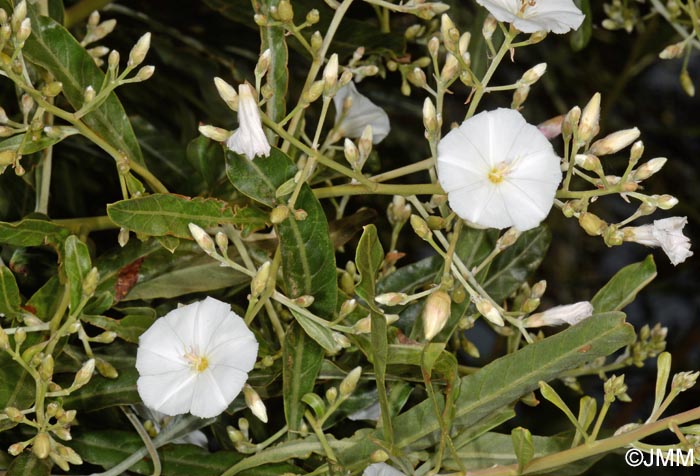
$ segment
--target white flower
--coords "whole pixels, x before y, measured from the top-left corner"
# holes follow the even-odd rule
[[[594,309],[592,305],[589,301],[582,301],[574,304],[555,306],[543,312],[531,315],[524,323],[526,327],[533,327],[552,326],[568,324],[569,325],[574,325],[589,317],[593,314]]]
[[[498,20],[503,22],[512,23],[514,27],[524,33],[533,33],[537,31],[549,31],[560,34],[565,33],[572,29],[578,29],[586,16],[576,6],[572,0],[476,0],[478,4],[484,7]]]
[[[385,463],[375,463],[368,466],[363,472],[363,476],[406,476],[404,473],[390,466]]]
[[[535,126],[528,124],[519,112],[503,108],[492,111],[479,113],[446,135],[438,145],[437,171],[440,184],[448,194],[450,207],[462,218],[476,225],[501,229],[513,226],[521,232],[535,227],[547,216],[553,203],[556,190],[561,179],[560,160],[547,139]]]
[[[689,238],[683,235],[683,228],[687,223],[687,217],[671,217],[659,220],[655,220],[652,224],[635,227],[629,227],[622,230],[624,234],[624,240],[636,242],[651,247],[661,247],[666,254],[673,265],[677,265],[683,262],[694,253],[690,250],[690,242]]]
[[[261,120],[256,97],[257,95],[249,83],[239,84],[238,99],[238,110],[239,128],[235,130],[226,142],[228,148],[236,153],[245,155],[248,159],[253,160],[257,155],[269,156],[271,147],[262,128]]]
[[[385,111],[375,104],[368,98],[358,92],[356,87],[352,81],[346,85],[339,89],[333,99],[336,111],[335,125],[336,133],[343,137],[357,138],[361,136],[366,126],[368,125],[372,126],[372,142],[376,144],[382,141],[388,134],[390,130],[390,125],[388,116]],[[351,102],[350,108],[346,111],[344,105],[347,98]]]
[[[140,375],[137,384],[139,394],[147,407],[170,416],[189,412],[201,418],[210,418],[222,413],[239,393],[247,378],[247,373],[253,368],[257,355],[258,344],[253,334],[246,326],[242,318],[232,312],[229,305],[209,297],[204,300],[175,309],[157,320],[140,338],[136,361],[136,367]]]

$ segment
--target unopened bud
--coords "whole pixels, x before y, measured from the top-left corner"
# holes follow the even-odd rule
[[[547,67],[547,63],[540,63],[526,71],[520,79],[520,84],[531,85],[538,81],[542,77],[545,72]]]
[[[426,76],[424,71],[420,67],[416,67],[407,73],[406,77],[410,83],[419,88],[422,88],[426,86],[427,82]]]
[[[15,344],[20,347],[22,346],[22,345],[25,341],[27,336],[26,332],[24,328],[19,328],[15,333]]]
[[[591,146],[588,152],[591,154],[599,156],[612,154],[617,152],[628,146],[638,139],[640,132],[638,128],[635,127],[630,129],[615,132],[601,139],[594,142]]]
[[[315,31],[312,35],[310,41],[310,45],[313,52],[317,52],[322,46],[323,42],[323,38],[320,32],[319,31]]]
[[[341,382],[339,386],[339,392],[341,397],[346,397],[352,394],[356,387],[359,381],[363,369],[359,366],[349,372],[345,378]]]
[[[315,299],[313,296],[309,295],[304,295],[298,297],[294,299],[294,303],[299,306],[303,308],[307,308],[311,305],[312,305]]]
[[[312,103],[318,99],[324,91],[325,85],[325,81],[319,80],[312,83],[307,92],[303,96],[304,102],[308,103]]]
[[[592,213],[588,212],[583,212],[579,217],[579,223],[583,230],[588,234],[592,236],[600,236],[604,232],[607,227],[607,223],[596,215]]]
[[[32,30],[31,25],[31,21],[29,18],[25,18],[20,24],[18,29],[16,33],[16,38],[17,42],[21,45],[25,42],[30,35]]]
[[[127,244],[128,244],[130,234],[128,229],[124,228],[120,228],[120,230],[118,234],[118,242],[119,246],[123,248]]]
[[[59,455],[63,458],[69,463],[74,465],[78,465],[83,464],[83,461],[79,455],[73,449],[69,447],[64,445],[60,445],[57,449]]]
[[[352,313],[357,307],[357,301],[354,299],[348,299],[342,303],[339,313],[339,319],[342,319]]]
[[[32,447],[32,451],[37,458],[42,459],[47,458],[51,449],[51,445],[50,438],[48,434],[44,432],[40,432],[34,439]]]
[[[638,181],[646,180],[653,175],[661,170],[667,161],[666,158],[661,157],[652,159],[646,162],[633,172],[633,180]]]
[[[600,93],[595,93],[591,99],[582,111],[578,129],[578,138],[581,143],[587,143],[597,134],[599,129],[600,109],[600,102],[601,98]]]
[[[34,101],[32,97],[27,94],[23,94],[21,98],[21,108],[23,115],[28,116],[31,112],[34,107]]]
[[[260,296],[265,290],[270,277],[271,263],[270,261],[267,261],[261,265],[253,279],[251,281],[251,295],[254,297]]]
[[[679,372],[673,376],[671,388],[679,392],[682,392],[688,390],[693,387],[696,383],[700,372],[689,372]]]
[[[480,299],[476,302],[476,306],[479,313],[491,322],[499,326],[504,326],[504,322],[502,317],[496,307],[491,304],[488,300],[484,299]]]
[[[487,42],[490,41],[496,29],[498,24],[496,19],[493,15],[489,14],[484,21],[482,29],[482,34],[484,38]]]
[[[448,82],[454,79],[459,75],[460,67],[459,62],[456,57],[452,53],[448,53],[445,59],[445,63],[441,71],[440,76],[441,81]]]
[[[273,225],[279,224],[286,220],[289,216],[290,212],[289,208],[285,205],[279,205],[273,209],[270,214],[270,220]]]
[[[362,164],[366,161],[370,154],[372,150],[373,138],[373,131],[372,127],[369,123],[364,129],[358,141],[358,149],[360,157],[360,160]]]
[[[360,170],[359,150],[352,140],[346,138],[344,142],[344,155],[353,170]]]
[[[11,22],[12,28],[15,32],[19,29],[19,25],[26,19],[27,13],[27,5],[25,0],[23,0],[17,4],[14,9],[11,18]]]
[[[115,340],[118,335],[116,332],[110,331],[104,331],[90,340],[93,342],[107,344],[111,343]]]
[[[439,127],[437,116],[436,109],[433,103],[430,98],[426,97],[423,107],[423,123],[427,133],[430,135],[434,135],[438,131]]]
[[[14,407],[5,407],[4,412],[11,421],[18,423],[24,420],[24,416],[20,410]]]
[[[585,170],[589,171],[593,171],[602,173],[603,169],[599,158],[594,155],[590,154],[577,154],[575,157],[575,164]]]
[[[389,292],[375,296],[375,301],[382,305],[390,306],[394,306],[403,304],[408,297],[406,293],[393,292]]]
[[[632,146],[630,150],[630,158],[629,160],[633,167],[636,164],[643,154],[644,150],[644,146],[642,141],[636,141]]]
[[[686,46],[686,41],[682,41],[668,46],[663,49],[659,54],[659,59],[672,59],[680,57],[683,53]]]
[[[231,132],[225,129],[224,129],[210,125],[200,125],[198,128],[199,132],[204,136],[217,142],[226,142],[231,135]]]
[[[293,7],[289,0],[280,0],[277,6],[277,16],[280,21],[285,23],[293,21],[294,15]]]
[[[439,52],[440,43],[439,39],[435,36],[431,37],[427,44],[427,46],[429,54],[432,58],[437,58],[437,56]]]
[[[23,442],[18,442],[20,443],[15,443],[10,446],[7,451],[10,455],[15,456],[19,455],[24,450],[27,445],[27,443]]]
[[[146,56],[150,47],[151,36],[150,31],[141,36],[135,45],[130,52],[128,61],[127,66],[133,68],[137,66],[142,63]]]
[[[95,359],[90,359],[84,363],[80,370],[76,374],[72,386],[73,390],[79,388],[83,386],[89,382],[94,372],[96,363],[95,364]]]
[[[264,423],[268,423],[268,418],[265,405],[258,394],[249,384],[244,384],[243,391],[246,405],[257,418]]]
[[[666,194],[657,197],[657,206],[663,210],[668,210],[672,208],[679,203],[678,199],[676,197]]]
[[[83,96],[84,100],[84,104],[86,105],[93,101],[95,99],[96,93],[95,89],[91,86],[87,86],[84,91]]]
[[[557,326],[566,324],[570,325],[574,325],[591,316],[594,310],[590,302],[586,301],[582,301],[574,304],[556,306],[540,313],[534,314],[527,318],[523,323],[527,327]]]
[[[522,85],[515,89],[513,96],[511,104],[511,109],[519,110],[521,107],[527,99],[530,91],[530,85]]]
[[[215,77],[214,80],[215,85],[220,96],[231,110],[238,111],[238,94],[233,86],[228,83],[219,77]]]
[[[432,233],[426,222],[420,216],[413,214],[410,218],[410,223],[414,231],[421,239],[426,240],[431,237]]]
[[[120,60],[120,55],[118,51],[117,50],[113,50],[109,53],[108,58],[108,66],[110,70],[115,71],[118,69]]]
[[[546,38],[547,34],[547,31],[537,31],[530,35],[529,42],[532,45],[536,44],[542,41]]]
[[[685,68],[681,71],[680,78],[680,82],[683,89],[686,94],[692,98],[695,94],[695,87],[694,83],[687,70]]]
[[[215,253],[215,244],[213,240],[209,234],[199,226],[193,223],[189,223],[188,227],[191,234],[197,244],[207,255],[211,255]]]
[[[306,21],[309,25],[313,25],[317,23],[320,19],[319,11],[316,9],[311,9],[307,14],[305,19]]]
[[[440,29],[442,38],[446,48],[449,52],[454,52],[458,50],[459,35],[459,31],[451,19],[446,13],[441,16],[441,22]]]
[[[138,81],[144,81],[150,79],[153,75],[155,71],[155,66],[151,65],[147,65],[142,67],[141,67],[137,73],[134,78]]]
[[[39,374],[42,379],[47,382],[51,380],[53,375],[54,369],[54,361],[53,356],[50,354],[43,358],[39,367]]]
[[[0,350],[5,350],[9,349],[9,339],[7,334],[1,326],[0,329]]]
[[[232,443],[236,444],[245,441],[245,437],[241,431],[237,429],[232,426],[227,426],[226,428],[227,434]]]
[[[96,267],[92,267],[83,281],[83,295],[86,297],[92,297],[94,294],[98,284],[100,275],[98,270]]]
[[[581,110],[578,106],[574,106],[565,116],[562,125],[562,134],[565,141],[569,141],[574,131],[578,128],[579,121],[581,116]]]
[[[447,292],[439,290],[430,294],[426,301],[422,314],[422,318],[424,335],[427,340],[432,340],[445,326],[451,314],[451,298]]]
[[[521,234],[521,232],[515,228],[511,227],[502,235],[498,239],[496,243],[496,248],[501,251],[513,245],[518,239]]]
[[[325,96],[329,96],[333,94],[338,78],[338,55],[334,53],[329,59],[324,69],[323,74],[324,88],[323,93]]]
[[[259,58],[255,68],[254,73],[256,77],[260,77],[264,76],[267,72],[269,68],[271,60],[271,50],[268,48],[261,54]]]
[[[95,367],[99,374],[104,377],[111,379],[115,379],[119,376],[118,372],[114,366],[105,360],[96,357],[95,362]]]

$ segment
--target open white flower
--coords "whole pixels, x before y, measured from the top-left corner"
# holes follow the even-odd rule
[[[270,153],[271,148],[263,130],[255,91],[249,83],[244,83],[239,86],[238,99],[238,110],[239,128],[235,130],[226,142],[227,147],[236,153],[245,155],[248,159],[252,160],[259,155],[267,157]]]
[[[512,23],[515,28],[525,33],[533,33],[537,31],[549,31],[560,34],[565,33],[572,29],[577,30],[584,20],[585,16],[572,0],[475,0],[481,5],[487,9],[496,19],[503,22]]]
[[[140,338],[136,361],[136,367],[140,376],[137,382],[138,393],[147,407],[170,416],[189,412],[201,418],[210,418],[222,413],[239,393],[247,379],[247,374],[253,367],[257,356],[258,344],[253,334],[246,326],[242,318],[231,311],[230,305],[208,297],[204,300],[175,309],[157,320]]]
[[[656,220],[651,224],[635,227],[629,227],[622,229],[625,241],[633,241],[651,247],[661,247],[668,257],[671,262],[674,266],[683,262],[694,254],[690,249],[690,242],[689,238],[683,235],[683,229],[687,222],[687,217],[671,217],[659,220]]]
[[[561,176],[560,160],[547,139],[534,125],[528,124],[520,113],[514,110],[501,108],[493,111],[482,112],[463,122],[461,126],[448,133],[438,144],[437,170],[439,182],[448,195],[450,207],[463,219],[480,226],[503,229],[513,226],[521,232],[535,227],[549,214]]]
[[[353,81],[339,89],[333,98],[336,111],[335,123],[336,133],[342,137],[357,138],[361,136],[366,126],[368,125],[372,126],[372,142],[376,144],[382,141],[388,134],[390,130],[390,125],[388,116],[385,111],[378,106],[365,96],[359,93]],[[347,98],[351,101],[350,107],[346,111],[344,105]]]
[[[406,476],[404,473],[390,466],[385,463],[375,463],[368,466],[363,472],[363,476]]]

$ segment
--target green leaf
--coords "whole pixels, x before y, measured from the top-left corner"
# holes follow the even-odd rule
[[[21,300],[18,286],[14,275],[10,269],[0,262],[0,314],[5,314],[6,316],[13,317],[20,312]]]
[[[296,201],[296,208],[304,210],[308,216],[303,220],[298,220],[292,215],[275,227],[279,237],[283,274],[287,295],[292,298],[310,294],[315,299],[309,309],[322,318],[330,320],[336,310],[337,288],[335,253],[329,235],[329,228],[323,208],[308,186],[304,184]]]
[[[87,245],[81,241],[77,236],[71,235],[66,240],[64,246],[64,268],[70,288],[70,306],[71,310],[77,309],[80,304],[83,293],[83,282],[92,267],[90,255]]]
[[[13,361],[11,357],[3,351],[0,355],[0,407],[4,408],[8,406],[12,406],[23,409],[29,407],[35,399],[35,384],[30,375],[26,373],[20,365]],[[0,423],[6,423],[1,420]]]
[[[571,47],[574,51],[579,51],[585,48],[589,43],[592,33],[592,29],[593,17],[589,0],[573,0],[585,16],[583,22],[579,28],[571,33],[570,41]]]
[[[280,24],[268,23],[268,25],[260,27],[261,33],[261,41],[260,52],[270,49],[270,63],[267,75],[267,82],[275,93],[267,102],[266,107],[268,116],[275,122],[279,122],[285,117],[288,82],[288,71],[287,67],[288,59],[288,52],[286,40],[287,34],[284,27]],[[260,5],[264,8],[263,13],[269,15],[271,7],[277,7],[280,0],[262,0]]]
[[[115,332],[120,338],[128,342],[138,344],[139,336],[152,325],[156,317],[153,311],[149,314],[141,313],[130,314],[120,319],[115,319],[99,315],[82,315],[81,320],[107,331]]]
[[[286,462],[296,458],[307,459],[311,453],[321,453],[322,449],[320,444],[314,435],[303,439],[298,439],[281,443],[275,446],[251,455],[243,459],[223,473],[221,476],[249,475],[253,476],[259,474],[258,470],[264,467],[263,465],[273,463]],[[255,468],[255,471],[245,471]]]
[[[304,395],[313,391],[314,385],[323,360],[323,349],[310,338],[300,326],[293,324],[288,327],[283,346],[283,397],[285,418],[290,431],[291,438],[300,427],[305,407],[301,400]]]
[[[635,299],[638,292],[653,280],[657,275],[655,263],[652,255],[648,255],[644,261],[626,266],[618,271],[596,294],[591,301],[594,308],[595,312],[617,311],[621,310]]]
[[[511,432],[513,447],[518,463],[518,473],[520,474],[526,466],[532,459],[534,456],[535,451],[531,433],[527,428],[519,427],[515,427]]]
[[[0,222],[0,243],[18,247],[42,246],[47,244],[56,245],[63,241],[69,234],[68,230],[62,227],[45,220],[30,219],[26,219],[15,224],[4,222]]]
[[[487,276],[482,285],[489,295],[497,302],[505,299],[520,287],[523,282],[538,268],[544,257],[551,241],[551,234],[548,228],[544,225],[522,233],[516,243],[497,256],[491,265]]]
[[[575,326],[493,361],[478,371],[461,379],[454,418],[462,426],[468,427],[537,388],[538,382],[551,380],[558,377],[562,371],[580,366],[598,357],[609,355],[620,348],[633,342],[635,337],[632,327],[624,321],[624,313],[615,312],[594,315]],[[440,430],[436,417],[433,402],[425,400],[394,419],[395,444],[399,449],[410,445],[413,450],[421,449],[414,443]],[[338,454],[339,460],[349,466],[368,457],[378,447],[370,440],[382,438],[381,431],[375,431],[370,438],[366,438],[353,447]],[[442,398],[438,397],[437,404],[443,406]],[[512,444],[509,440],[510,450],[512,454]]]
[[[207,189],[211,189],[215,184],[221,173],[221,165],[223,158],[223,151],[221,145],[203,136],[199,136],[188,143],[186,151],[186,157],[188,161],[202,176],[206,185]]]
[[[254,200],[271,207],[280,204],[275,193],[278,187],[289,179],[293,178],[297,171],[296,167],[286,154],[273,147],[268,157],[259,157],[251,160],[230,150],[226,150],[226,172],[229,180],[238,191]]]
[[[238,216],[226,201],[211,198],[207,199],[198,197],[192,198],[171,194],[153,194],[148,196],[118,201],[107,206],[107,212],[110,218],[115,224],[133,231],[153,236],[173,236],[178,238],[193,239],[188,228],[188,223],[193,223],[203,228],[213,227],[221,224],[250,225],[251,220],[258,224],[259,219],[252,217]]]
[[[333,338],[332,331],[327,327],[292,309],[291,311],[294,317],[308,335],[327,352],[334,355],[340,348]]]
[[[58,276],[54,275],[37,291],[32,296],[25,304],[25,308],[42,320],[48,322],[53,315],[61,299],[63,293],[62,286],[59,280]]]
[[[367,224],[361,237],[356,250],[355,263],[360,276],[360,280],[355,289],[357,294],[365,300],[370,308],[376,309],[374,299],[376,292],[376,275],[382,265],[384,257],[384,252],[378,237],[376,226]]]
[[[52,465],[50,458],[41,459],[37,458],[31,451],[26,451],[14,459],[7,472],[7,476],[50,476]]]
[[[90,85],[99,92],[99,87],[103,84],[104,74],[95,64],[94,60],[70,33],[53,19],[36,15],[35,9],[30,9],[32,25],[32,33],[27,40],[22,51],[29,62],[39,65],[52,74],[56,80],[61,82],[63,86],[62,94],[76,111],[83,105],[85,88]],[[126,154],[128,158],[139,163],[143,163],[142,153],[128,118],[116,94],[111,93],[107,99],[95,110],[82,118],[83,122],[103,140],[109,143],[113,148]]]
[[[52,126],[53,130],[52,136],[42,135],[37,139],[29,138],[25,140],[25,134],[15,135],[0,142],[0,151],[9,150],[18,150],[21,144],[20,154],[27,155],[38,152],[54,145],[66,138],[79,133],[76,128],[65,126]]]
[[[63,406],[67,409],[76,409],[86,411],[93,411],[120,405],[140,404],[142,400],[138,394],[136,384],[138,373],[134,366],[128,367],[121,366],[110,360],[118,368],[119,376],[115,379],[105,378],[97,374],[93,376],[89,383],[78,390],[63,398]]]

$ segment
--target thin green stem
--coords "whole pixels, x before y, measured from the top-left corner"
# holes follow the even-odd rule
[[[595,425],[589,437],[586,441],[595,441],[598,435],[611,404],[611,402],[605,399],[597,417]]]
[[[403,196],[424,195],[443,194],[445,193],[438,183],[416,184],[379,184],[374,182],[371,187],[361,184],[350,184],[338,185],[313,189],[314,194],[318,198],[324,198],[355,195],[399,195]]]
[[[156,448],[147,431],[131,409],[127,406],[122,406],[120,407],[127,418],[143,441],[144,445],[147,450],[153,464],[153,471],[152,476],[160,476],[161,472],[161,462]]]

